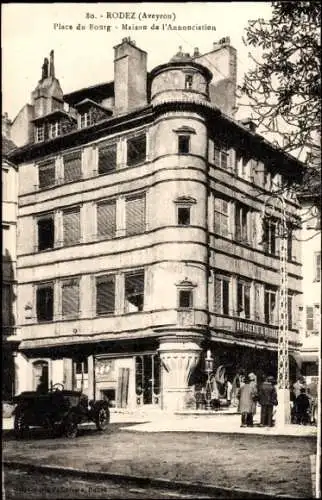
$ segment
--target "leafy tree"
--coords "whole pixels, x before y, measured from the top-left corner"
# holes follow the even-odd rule
[[[261,53],[260,57],[255,57],[250,53],[251,58],[254,64],[245,76],[243,84],[239,89],[247,98],[253,113],[253,121],[262,129],[261,133],[274,133],[281,147],[287,152],[300,155],[305,151],[310,151],[312,146],[320,135],[321,110],[320,105],[321,80],[320,69],[320,39],[321,7],[320,2],[312,1],[281,1],[272,3],[272,17],[269,21],[262,19],[249,21],[244,42],[248,46],[257,50]]]

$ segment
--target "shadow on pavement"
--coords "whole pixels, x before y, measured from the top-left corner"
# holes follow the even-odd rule
[[[25,432],[23,439],[16,439],[13,429],[7,430],[2,430],[2,439],[6,441],[10,441],[15,440],[21,442],[21,441],[34,440],[62,439],[67,439],[66,437],[59,435],[52,435],[48,430],[41,428],[32,428]],[[122,427],[123,428],[142,423],[143,422],[136,422],[126,423],[122,422],[114,423],[109,424],[108,428],[104,431],[99,431],[91,424],[86,424],[79,427],[78,435],[76,439],[80,437],[95,436],[100,436],[122,431]]]

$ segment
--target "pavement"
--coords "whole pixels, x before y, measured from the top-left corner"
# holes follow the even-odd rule
[[[130,431],[149,432],[201,432],[266,435],[279,436],[292,436],[296,437],[313,436],[317,436],[317,426],[305,425],[287,424],[281,427],[259,427],[259,410],[254,418],[254,427],[248,427],[244,428],[240,427],[240,416],[234,408],[229,409],[216,412],[203,410],[169,413],[158,409],[154,409],[126,411],[111,409],[111,423],[123,423],[127,424],[122,430]],[[13,429],[13,417],[3,419],[3,430],[9,430]],[[127,425],[132,422],[136,423],[133,425]]]
[[[62,458],[57,447],[61,446],[58,440],[49,445],[49,452],[44,452],[44,457],[37,461],[32,451],[26,451],[31,447],[37,449],[37,453],[41,453],[41,442],[21,442],[17,448],[14,442],[7,444],[12,451],[6,454],[5,463],[14,468],[25,467],[37,467],[42,469],[44,473],[51,471],[55,474],[59,472],[68,474],[85,475],[92,474],[101,480],[105,477],[115,480],[132,480],[148,485],[154,480],[157,487],[182,488],[187,491],[193,489],[218,496],[251,498],[255,496],[271,498],[284,495],[276,494],[279,487],[266,488],[262,491],[246,490],[237,490],[235,484],[233,488],[211,484],[203,479],[188,476],[190,481],[177,481],[181,474],[169,479],[159,479],[166,475],[161,473],[162,462],[157,470],[160,474],[160,478],[156,478],[148,472],[148,467],[132,471],[132,462],[130,456],[128,466],[123,456],[114,455],[109,458],[106,454],[108,450],[104,447],[104,460],[98,455],[93,458],[93,471],[83,464],[82,454],[76,455],[77,459],[70,461],[67,448]],[[272,428],[258,427],[259,411],[255,418],[255,426],[251,428],[240,428],[240,415],[236,413],[236,407],[226,410],[211,412],[203,410],[178,412],[174,414],[156,409],[120,410],[111,409],[111,424],[116,424],[124,436],[129,431],[148,433],[158,433],[178,432],[176,439],[178,444],[179,436],[186,432],[218,434],[228,434],[235,435],[250,434],[268,436],[317,437],[317,428],[313,426],[288,425],[281,428]],[[311,464],[308,479],[312,486],[311,492],[315,493],[315,481],[316,459],[315,455],[310,455]],[[9,430],[13,428],[13,417],[3,419],[3,430]],[[101,477],[98,471],[106,467],[106,459],[109,468],[113,465],[114,469],[102,472]],[[77,439],[74,443],[70,443],[72,458],[74,453],[73,449],[77,444]],[[275,450],[274,438],[270,446]],[[85,454],[89,462],[90,450]],[[174,459],[173,456],[168,463],[171,464]],[[175,456],[175,461],[180,462],[179,458]],[[116,453],[122,453],[120,447]],[[69,467],[69,463],[73,463],[73,468]],[[284,467],[288,468],[286,459]],[[85,440],[92,439],[89,435]],[[258,472],[253,471],[257,478]],[[273,492],[274,488],[276,492],[274,497]]]

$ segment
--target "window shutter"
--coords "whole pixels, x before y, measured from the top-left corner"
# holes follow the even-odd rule
[[[79,281],[73,280],[63,283],[62,288],[62,314],[64,318],[69,317],[73,317],[78,316],[79,312]]]
[[[10,319],[11,321],[10,315],[10,311],[12,306],[11,301],[11,285],[7,284],[2,284],[2,321],[4,326],[6,326],[10,324]]]
[[[132,235],[141,233],[145,231],[145,195],[141,195],[136,197],[130,198],[126,200],[126,235]]]
[[[115,276],[102,276],[96,278],[96,314],[99,315],[114,313],[115,309]]]
[[[307,306],[306,309],[306,330],[309,331],[313,331],[314,324],[313,317],[313,307],[309,306]]]
[[[215,298],[214,296],[215,302],[214,307],[216,312],[219,313],[223,312],[222,311],[222,280],[217,277],[215,279]]]
[[[110,172],[115,171],[116,167],[117,155],[117,148],[116,144],[110,144],[110,145],[102,147],[99,148],[99,152],[98,171],[99,174],[105,174]]]
[[[75,208],[70,209],[63,211],[63,227],[64,241],[64,245],[70,245],[74,244],[79,243],[80,239],[80,211],[79,206]]]
[[[55,184],[55,161],[52,161],[45,164],[39,165],[38,169],[39,179],[39,188],[43,188],[47,187],[52,186]]]
[[[214,146],[214,162],[216,166],[220,167],[221,165],[220,159],[221,157],[220,147],[216,144]]]
[[[116,201],[110,201],[108,202],[102,202],[97,205],[97,235],[101,237],[111,238],[115,237],[116,227]]]
[[[64,181],[68,182],[71,181],[79,180],[81,177],[81,151],[76,153],[64,156]]]
[[[319,333],[321,330],[321,321],[320,306],[319,304],[315,304],[313,310],[313,328],[314,332]]]

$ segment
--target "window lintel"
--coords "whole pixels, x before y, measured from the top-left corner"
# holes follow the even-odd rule
[[[186,126],[181,126],[181,127],[177,129],[173,129],[173,133],[174,132],[179,135],[189,135],[196,134],[196,132],[194,128]]]

